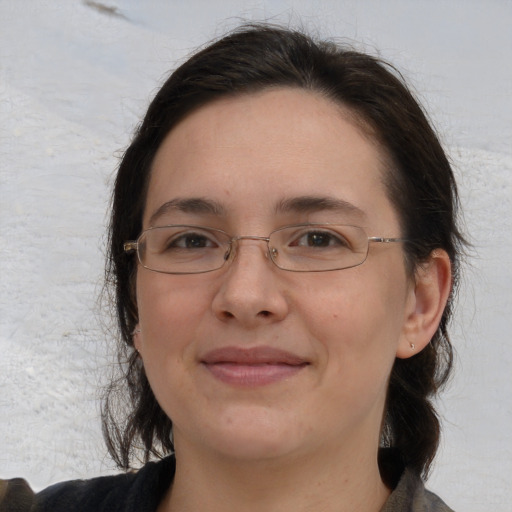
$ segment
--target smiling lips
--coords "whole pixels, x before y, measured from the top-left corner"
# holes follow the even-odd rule
[[[217,349],[207,353],[200,361],[204,366],[214,377],[227,384],[249,387],[261,386],[279,381],[290,377],[309,365],[308,361],[301,357],[282,350],[264,346],[247,349],[235,347],[228,347]]]

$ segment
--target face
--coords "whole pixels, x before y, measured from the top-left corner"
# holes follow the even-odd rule
[[[241,459],[260,459],[354,450],[366,445],[377,449],[389,374],[399,347],[404,344],[403,328],[410,306],[411,284],[407,278],[400,244],[372,244],[366,263],[350,269],[315,273],[297,273],[280,270],[269,259],[265,241],[247,239],[240,241],[235,258],[218,271],[192,275],[172,275],[153,272],[138,266],[136,286],[140,331],[135,341],[157,400],[173,423],[176,452],[193,449]],[[173,224],[189,224],[221,229],[233,235],[267,236],[271,231],[286,225],[309,222],[350,224],[364,227],[369,236],[399,237],[399,222],[383,185],[384,155],[334,103],[307,91],[281,89],[216,101],[187,116],[166,138],[155,157],[143,220],[144,228]]]

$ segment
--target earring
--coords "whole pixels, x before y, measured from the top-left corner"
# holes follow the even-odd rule
[[[410,347],[413,352],[415,349],[415,345],[414,343],[410,343]]]

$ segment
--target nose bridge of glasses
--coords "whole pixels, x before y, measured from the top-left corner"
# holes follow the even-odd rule
[[[234,242],[238,242],[242,240],[256,240],[265,241],[267,244],[270,240],[271,239],[269,237],[265,237],[249,235],[240,235],[232,237],[231,241]]]
[[[230,250],[227,256],[229,258],[233,258],[238,250],[238,246],[240,242],[245,240],[258,242],[259,241],[265,242],[267,246],[267,250],[266,255],[268,257],[270,251],[272,250],[269,245],[270,239],[269,237],[256,236],[250,235],[238,235],[231,238],[230,243],[230,247],[236,250]]]

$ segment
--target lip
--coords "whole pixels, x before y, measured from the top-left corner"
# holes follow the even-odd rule
[[[227,347],[216,349],[205,354],[201,359],[201,363],[216,379],[231,385],[249,387],[263,386],[290,378],[298,373],[310,364],[306,359],[290,352],[266,346],[249,348]]]

